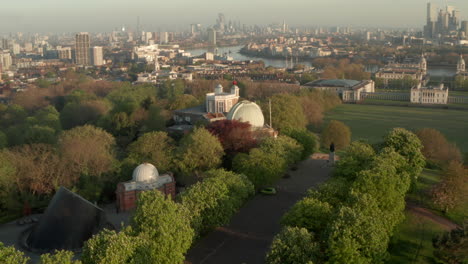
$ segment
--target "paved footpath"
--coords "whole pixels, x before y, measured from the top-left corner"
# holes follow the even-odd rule
[[[264,263],[265,256],[268,251],[274,235],[280,231],[281,227],[279,223],[281,218],[295,202],[305,196],[307,190],[325,181],[329,178],[331,168],[327,166],[325,160],[314,159],[310,158],[300,163],[297,170],[288,172],[291,178],[281,179],[276,185],[278,193],[272,196],[257,195],[244,206],[233,218],[228,226],[217,229],[198,241],[195,245],[189,252],[187,256],[187,262],[193,264],[260,264]]]

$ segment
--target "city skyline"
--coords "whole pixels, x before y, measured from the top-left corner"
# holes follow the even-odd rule
[[[109,31],[122,25],[135,29],[137,17],[140,17],[142,30],[188,30],[189,24],[200,23],[205,26],[214,25],[218,13],[224,13],[227,20],[238,21],[248,25],[259,24],[281,23],[283,19],[291,26],[322,26],[345,25],[363,27],[422,28],[426,19],[426,6],[429,1],[439,7],[445,7],[445,1],[439,1],[415,0],[411,1],[399,0],[361,0],[351,1],[339,0],[317,1],[291,0],[286,4],[276,1],[257,0],[253,1],[241,0],[234,2],[219,3],[212,0],[189,1],[181,0],[158,2],[150,2],[143,0],[128,1],[118,0],[114,1],[104,0],[97,2],[87,0],[72,2],[53,0],[44,0],[38,1],[24,0],[20,2],[10,2],[4,5],[0,13],[0,33],[17,32],[78,32],[83,31],[96,32]],[[453,0],[446,3],[456,7],[461,13],[462,20],[468,20],[468,1],[458,0]]]

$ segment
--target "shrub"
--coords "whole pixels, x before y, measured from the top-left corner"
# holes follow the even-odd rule
[[[314,242],[313,235],[303,228],[295,227],[286,227],[277,235],[275,237],[272,243],[271,248],[266,257],[266,264],[283,264],[288,263],[312,264],[318,251],[316,243]]]
[[[52,254],[48,253],[40,256],[40,260],[39,264],[81,264],[82,262],[78,260],[73,260],[74,253],[70,251],[62,250],[57,250]],[[100,262],[98,263],[102,263],[104,262]]]
[[[24,253],[20,251],[15,249],[13,246],[7,247],[1,242],[0,243],[0,262],[3,264],[27,264],[29,260],[29,258],[25,256],[24,257]]]

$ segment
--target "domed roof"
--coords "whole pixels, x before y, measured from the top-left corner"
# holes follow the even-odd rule
[[[237,120],[243,122],[248,122],[252,125],[250,126],[259,128],[264,126],[264,117],[261,109],[256,103],[244,100],[238,103],[232,107],[227,116],[227,120]]]
[[[159,175],[158,171],[155,166],[149,163],[143,163],[135,168],[132,175],[133,181],[141,182],[145,182],[154,181],[158,179]]]

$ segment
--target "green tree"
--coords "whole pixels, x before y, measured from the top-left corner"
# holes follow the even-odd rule
[[[0,262],[4,264],[27,264],[29,260],[29,258],[25,256],[24,257],[24,253],[20,251],[15,249],[13,246],[7,247],[1,242],[0,243]]]
[[[46,126],[35,125],[31,127],[28,127],[24,132],[23,139],[23,143],[27,144],[40,143],[51,144],[55,144],[57,140],[56,132],[53,128]]]
[[[82,262],[78,260],[73,260],[74,253],[70,251],[60,250],[61,251],[56,250],[53,254],[49,253],[43,254],[40,256],[40,260],[39,264],[81,264]]]
[[[140,193],[138,199],[138,205],[132,220],[135,233],[143,239],[143,243],[137,248],[138,253],[135,257],[137,263],[181,264],[185,259],[184,255],[190,247],[194,236],[194,232],[190,225],[190,214],[186,208],[182,205],[174,202],[170,197],[167,197],[158,190],[152,190]]]
[[[281,131],[287,129],[303,129],[307,125],[307,121],[302,108],[299,98],[293,95],[285,94],[276,94],[271,97],[271,104],[272,124],[273,128],[277,129]],[[263,112],[268,114],[268,105],[264,104],[263,107]]]
[[[421,172],[425,165],[425,159],[421,151],[423,147],[418,137],[413,133],[405,129],[401,128],[395,128],[387,134],[384,139],[384,147],[392,147],[395,151],[401,155],[407,160],[408,164],[407,171],[410,175],[412,180],[413,186],[416,182],[417,178]]]
[[[113,231],[105,229],[100,232],[84,243],[81,259],[84,264],[93,264],[97,263],[106,264],[135,263],[135,259],[136,249],[142,244],[142,240],[137,236],[131,235],[132,231],[131,227],[128,227],[120,232]]]
[[[284,134],[296,140],[303,148],[301,159],[305,159],[309,157],[309,156],[317,151],[318,151],[319,146],[317,138],[314,134],[306,130],[293,129],[291,130],[287,130],[283,131]]]
[[[220,166],[224,152],[223,153],[223,148],[217,137],[211,134],[210,132],[203,128],[196,128],[191,133],[183,137],[177,151],[179,160],[176,164],[180,171],[185,175],[189,176],[193,175],[198,176],[201,172],[209,170]]]
[[[309,197],[306,197],[298,202],[282,217],[281,224],[284,226],[288,226],[305,228],[309,231],[321,237],[325,227],[333,218],[333,207],[329,204],[327,202],[323,202],[317,199]]]
[[[269,153],[277,155],[285,160],[286,164],[289,166],[297,162],[301,159],[303,148],[297,141],[287,136],[281,135],[276,138],[268,137],[263,140],[260,145],[260,149],[264,151],[265,153]]]
[[[280,178],[287,168],[287,164],[285,160],[280,156],[274,153],[269,153],[262,150],[258,148],[254,148],[247,154],[241,153],[237,154],[233,160],[233,170],[238,173],[245,174],[255,186],[258,189],[273,183]]]
[[[466,195],[468,191],[468,175],[465,170],[463,164],[457,161],[453,161],[444,169],[443,174],[442,181],[433,187],[432,191],[432,195],[434,204],[445,212],[449,211],[459,204],[466,201]]]
[[[150,132],[144,134],[136,141],[129,145],[128,150],[128,159],[132,161],[136,165],[146,162],[150,163],[156,166],[159,170],[164,172],[168,171],[173,168],[174,156],[175,143],[173,139],[168,136],[166,132]]]
[[[161,131],[165,129],[166,127],[166,121],[162,113],[164,111],[158,106],[154,105],[150,106],[150,107],[148,111],[148,118],[143,123],[144,127],[144,131],[148,132],[153,131]]]
[[[340,155],[340,159],[334,172],[336,176],[337,175],[351,180],[355,179],[357,174],[362,170],[368,167],[373,160],[376,154],[373,148],[368,144],[361,142],[356,141],[351,143],[345,150],[344,154]]]
[[[178,198],[191,214],[191,223],[197,236],[202,235],[216,227],[224,225],[228,223],[233,215],[254,192],[253,184],[243,175],[218,169],[209,171],[205,175],[205,179],[189,187],[185,192],[181,193]]]
[[[333,142],[337,150],[342,149],[346,147],[350,144],[351,140],[351,132],[350,128],[340,121],[333,120],[329,122],[329,123],[322,132],[321,136],[321,140],[322,146],[327,147]]]
[[[389,238],[388,232],[382,223],[383,213],[378,207],[375,201],[370,195],[365,194],[354,197],[352,207],[344,206],[339,209],[335,220],[329,226],[329,230],[324,232],[330,233],[327,242],[329,263],[381,263],[385,257]]]
[[[288,263],[293,264],[313,264],[316,259],[316,255],[320,253],[317,245],[314,241],[313,235],[303,228],[295,227],[286,227],[277,235],[276,235],[272,243],[271,248],[266,257],[266,264],[284,264]]]
[[[66,104],[64,108],[60,114],[60,119],[63,129],[70,129],[77,126],[81,126],[87,124],[96,124],[99,119],[105,116],[108,112],[110,108],[108,104],[104,101],[100,100],[96,100],[92,101],[85,101],[77,103],[70,103]]]
[[[185,94],[184,94],[177,97],[173,100],[171,102],[169,106],[169,109],[172,110],[176,110],[188,108],[196,106],[200,104],[198,100],[193,95]]]
[[[59,148],[63,158],[67,162],[69,170],[72,172],[76,172],[99,176],[110,171],[115,160],[115,139],[108,133],[100,128],[97,128],[90,125],[85,125],[63,132],[59,138]]]
[[[455,229],[449,232],[444,233],[439,235],[433,239],[434,255],[438,263],[455,264],[466,264],[468,259],[468,251],[466,250],[468,247],[468,225],[464,225],[464,227]]]

